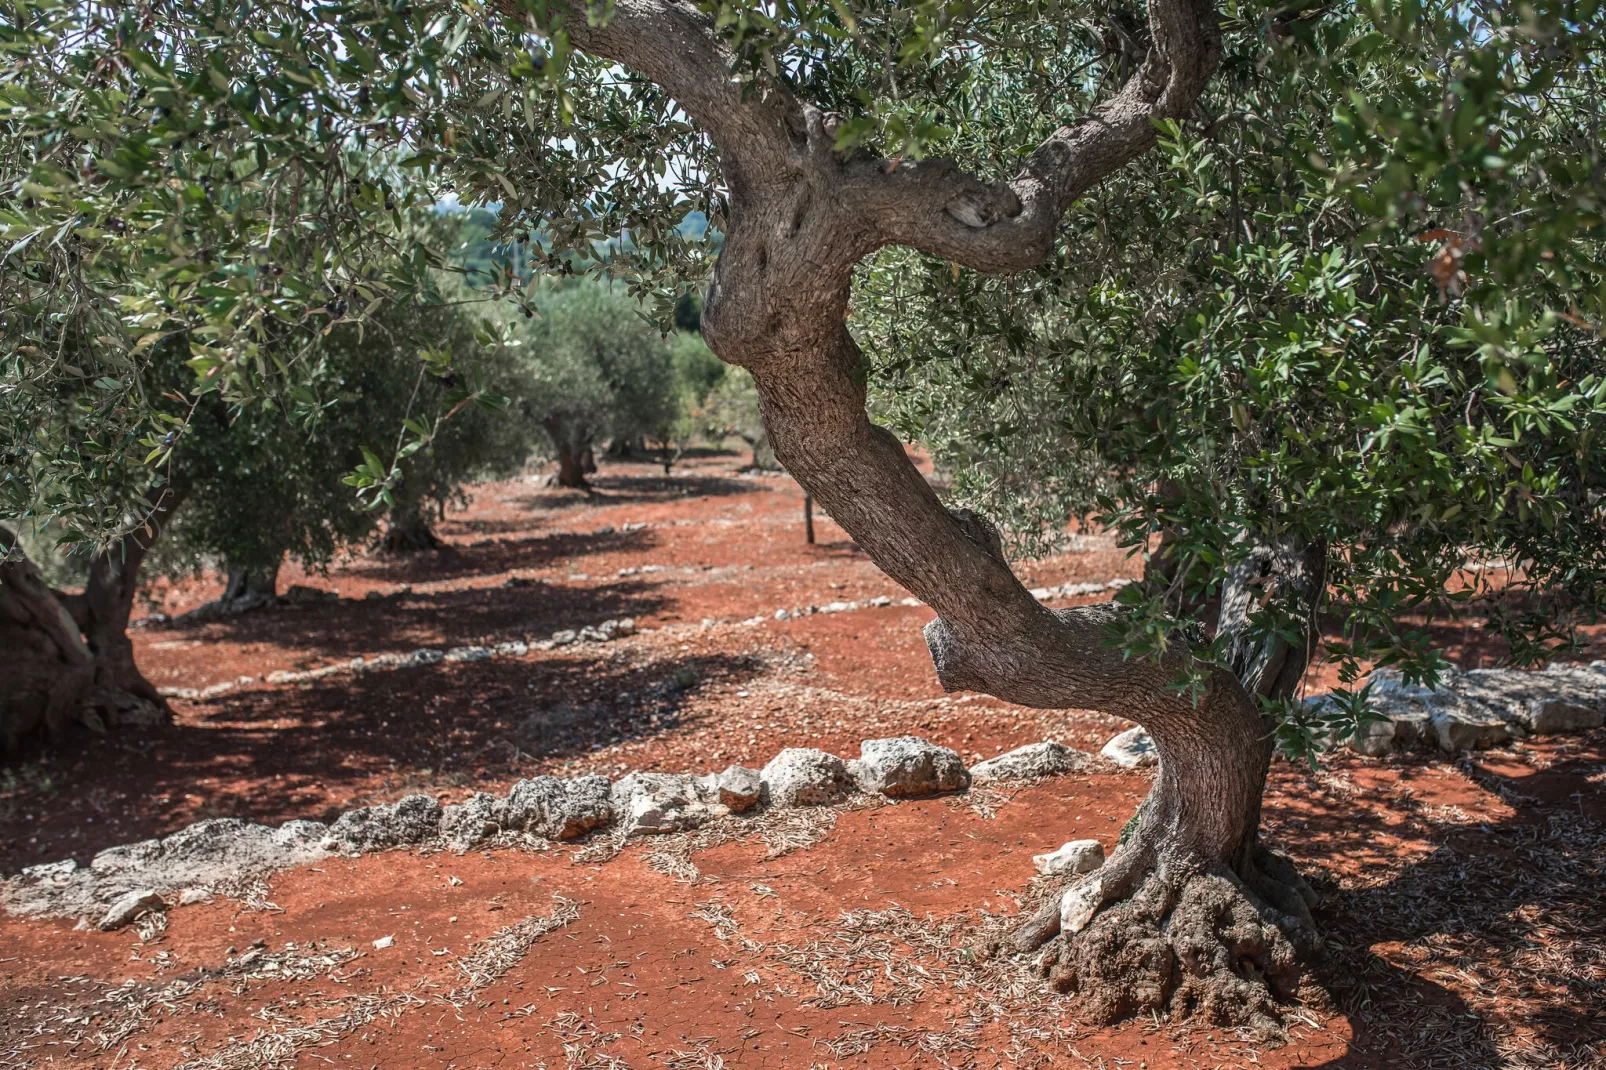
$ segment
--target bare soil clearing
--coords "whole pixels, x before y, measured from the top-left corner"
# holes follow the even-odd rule
[[[1112,847],[1148,783],[1143,773],[1070,775],[1023,789],[813,812],[720,843],[683,836],[633,845],[609,861],[594,843],[541,852],[387,853],[282,873],[253,895],[176,909],[162,934],[74,932],[69,923],[0,918],[0,1066],[704,1067],[730,1066],[1536,1067],[1606,1064],[1606,730],[1481,752],[1465,760],[1338,758],[1320,774],[1274,766],[1264,830],[1319,886],[1328,955],[1318,974],[1332,996],[1276,1050],[1204,1024],[1131,1023],[1113,1030],[1082,1030],[1024,962],[977,962],[964,950],[977,932],[1016,913],[1033,886],[1032,855],[1081,837]],[[734,456],[712,455],[666,477],[653,465],[605,465],[593,497],[516,482],[477,487],[473,506],[440,526],[450,549],[403,560],[362,559],[312,578],[287,569],[284,581],[340,591],[341,601],[262,611],[213,623],[145,627],[134,634],[143,669],[156,685],[199,688],[249,675],[257,681],[207,701],[176,700],[172,727],[24,754],[0,770],[0,870],[96,851],[218,815],[275,823],[426,790],[447,802],[539,772],[710,771],[736,761],[759,766],[783,746],[812,745],[853,756],[861,739],[911,733],[977,758],[1048,737],[1091,751],[1127,723],[1085,711],[1031,711],[979,697],[941,694],[919,633],[930,611],[896,604],[904,596],[828,521],[817,517],[820,544],[803,544],[800,491],[786,477],[738,475]],[[269,686],[266,674],[381,653],[532,638],[628,615],[644,630],[634,637],[500,658]],[[1135,576],[1134,564],[1094,536],[1075,551],[1022,569],[1033,585]],[[149,607],[176,614],[216,596],[220,583],[156,584]],[[895,604],[776,620],[775,611],[882,597]],[[1487,658],[1461,633],[1443,636],[1451,657]]]

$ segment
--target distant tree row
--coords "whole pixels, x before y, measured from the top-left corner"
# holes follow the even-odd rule
[[[667,466],[693,441],[739,436],[754,449],[754,463],[768,463],[751,378],[720,363],[691,330],[662,333],[625,289],[587,276],[536,275],[525,244],[491,242],[489,212],[450,214],[430,210],[413,222],[450,254],[422,270],[414,290],[377,296],[361,314],[333,303],[335,320],[311,348],[295,337],[262,345],[261,359],[301,368],[294,383],[242,400],[211,393],[182,406],[184,383],[197,368],[196,347],[180,339],[162,340],[146,386],[169,411],[171,458],[155,480],[132,478],[125,460],[113,473],[129,480],[116,525],[130,532],[93,554],[64,521],[22,522],[0,532],[6,548],[21,548],[0,565],[0,642],[34,654],[0,702],[0,744],[9,745],[43,724],[58,729],[77,719],[98,728],[164,705],[135,664],[126,629],[142,570],[178,575],[215,567],[227,578],[223,594],[208,612],[235,612],[270,603],[286,559],[318,569],[351,551],[412,552],[440,545],[432,526],[475,480],[512,477],[533,462],[554,461],[557,485],[585,489],[599,448],[627,454],[655,447]],[[62,402],[52,434],[70,439],[104,418],[92,392]],[[697,305],[687,300],[678,319],[695,331]],[[504,300],[508,284],[522,289],[521,300]]]

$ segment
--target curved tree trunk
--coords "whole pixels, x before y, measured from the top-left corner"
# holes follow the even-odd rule
[[[127,630],[141,565],[150,547],[187,492],[169,486],[151,510],[144,527],[119,540],[93,559],[83,594],[63,595],[50,589],[9,531],[0,530],[0,644],[8,652],[0,695],[0,741],[9,749],[40,726],[57,737],[75,720],[99,732],[112,725],[160,723],[170,713],[167,704],[137,666]]]
[[[1310,942],[1308,891],[1286,861],[1261,850],[1257,838],[1263,787],[1272,752],[1272,725],[1256,698],[1233,673],[1209,666],[1198,705],[1171,688],[1191,659],[1184,642],[1161,663],[1127,658],[1106,643],[1106,628],[1121,611],[1112,604],[1051,611],[1032,598],[1005,563],[996,529],[980,515],[946,510],[894,437],[866,419],[856,345],[839,327],[830,362],[815,361],[808,380],[788,373],[787,360],[762,356],[752,364],[779,461],[883,569],[939,612],[925,634],[940,679],[947,690],[977,690],[1030,707],[1097,709],[1139,722],[1151,732],[1159,755],[1159,772],[1131,833],[1104,868],[1078,882],[1021,928],[1017,950],[1028,950],[1063,933],[1051,976],[1059,987],[1079,994],[1089,1017],[1107,1021],[1150,1011],[1202,1014],[1213,1021],[1278,1029],[1277,1003],[1291,998],[1301,979],[1299,950]],[[1245,653],[1266,680],[1298,680],[1286,651],[1272,673],[1269,658]],[[720,305],[710,301],[703,322],[718,324]]]
[[[275,564],[269,568],[232,564],[227,565],[224,591],[218,598],[183,614],[177,620],[181,623],[196,623],[216,620],[272,605],[276,600],[276,588],[279,565]]]
[[[553,481],[560,486],[589,491],[590,487],[586,477],[597,470],[592,440],[594,436],[590,428],[559,417],[549,417],[543,423],[553,445],[558,468]]]
[[[1257,843],[1262,791],[1273,748],[1269,722],[1248,704],[1238,703],[1190,724],[1151,729],[1160,759],[1157,780],[1139,810],[1136,825],[1106,866],[1075,884],[1017,933],[1017,946],[1026,951],[1062,932],[1062,946],[1046,965],[1057,988],[1083,994],[1091,1017],[1111,1021],[1153,1009],[1199,1014],[1217,1024],[1253,1024],[1272,1032],[1280,1030],[1277,1003],[1293,1000],[1303,977],[1299,959],[1315,948],[1314,895],[1287,858]],[[1269,704],[1293,698],[1315,647],[1317,610],[1325,589],[1325,544],[1293,545],[1259,545],[1227,575],[1218,611],[1217,635],[1228,639],[1232,674],[1246,695]],[[1250,630],[1252,614],[1271,610],[1299,624],[1297,643],[1281,631]],[[1163,538],[1153,579],[1170,580]]]
[[[1157,119],[1184,119],[1193,109],[1220,60],[1219,18],[1207,0],[1148,0],[1148,39],[1132,43],[1129,77],[1085,116],[1050,133],[1010,182],[985,183],[948,160],[890,160],[837,151],[837,121],[777,79],[749,84],[729,77],[735,59],[707,16],[687,5],[645,1],[620,5],[601,27],[577,18],[566,24],[579,48],[630,67],[662,86],[714,142],[728,192],[727,229],[700,323],[715,354],[752,372],[775,457],[886,574],[936,610],[925,634],[939,679],[947,690],[972,689],[1029,707],[1098,709],[1142,723],[1155,738],[1161,767],[1132,835],[1105,867],[1065,893],[1060,906],[1063,937],[1058,977],[1103,1018],[1145,1010],[1202,1009],[1218,1020],[1276,1025],[1275,1000],[1288,994],[1298,975],[1291,935],[1302,929],[1292,872],[1256,847],[1260,799],[1271,750],[1270,724],[1256,698],[1227,668],[1198,664],[1185,641],[1160,660],[1128,659],[1106,639],[1120,609],[1111,605],[1052,611],[1034,600],[1003,560],[996,531],[981,517],[946,510],[893,435],[870,424],[865,411],[867,365],[846,327],[854,265],[881,247],[900,244],[981,273],[1035,268],[1053,255],[1063,214],[1093,186],[1155,145]],[[1169,686],[1193,668],[1204,674],[1196,701]]]
[[[557,485],[574,489],[589,489],[589,483],[586,478],[587,470],[583,452],[559,451],[557,458],[558,466],[555,479]]]
[[[95,676],[95,659],[66,605],[55,596],[30,560],[23,556],[11,532],[0,526],[0,549],[6,556],[0,563],[0,644],[7,652],[0,690],[0,740],[8,751],[41,726],[56,736],[79,717]]]
[[[276,597],[277,577],[281,566],[276,562],[269,568],[232,564],[228,568],[225,590],[219,600],[232,611],[242,611],[271,603]]]

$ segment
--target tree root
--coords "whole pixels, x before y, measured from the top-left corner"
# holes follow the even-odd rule
[[[1058,953],[1045,957],[1041,967],[1057,990],[1078,995],[1079,1011],[1089,1021],[1104,1025],[1140,1014],[1159,1013],[1179,1019],[1197,1016],[1212,1025],[1249,1027],[1270,1038],[1283,1036],[1281,1006],[1295,1000],[1304,977],[1301,962],[1319,946],[1309,910],[1316,898],[1284,857],[1263,850],[1248,881],[1226,868],[1203,869],[1145,865],[1138,852],[1122,850],[1102,869],[1087,876],[1030,916],[1015,932],[1014,949],[1027,952],[1061,934]]]

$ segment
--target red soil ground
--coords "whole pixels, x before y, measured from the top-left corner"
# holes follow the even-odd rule
[[[800,828],[753,827],[725,842],[632,845],[610,861],[598,846],[447,854],[387,853],[280,874],[254,896],[177,909],[163,934],[81,932],[60,921],[0,919],[0,1070],[26,1066],[676,1067],[861,1066],[1349,1067],[1606,1066],[1606,732],[1506,747],[1461,761],[1339,757],[1317,774],[1278,765],[1267,796],[1265,828],[1323,892],[1325,1001],[1304,1010],[1281,1048],[1199,1024],[1152,1022],[1088,1031],[1017,964],[969,962],[961,950],[978,927],[1001,924],[1031,887],[1031,855],[1088,835],[1110,847],[1148,785],[1145,774],[1070,776],[1008,797],[927,800],[799,818]],[[594,497],[517,482],[477,487],[471,507],[440,526],[451,548],[400,562],[357,558],[323,575],[282,577],[340,592],[342,601],[137,631],[141,662],[157,685],[198,688],[247,675],[257,680],[208,701],[176,700],[173,726],[27,752],[0,768],[0,872],[167,832],[208,815],[278,823],[425,790],[447,802],[539,772],[708,771],[736,761],[759,766],[783,746],[813,745],[852,755],[863,738],[913,733],[978,757],[1047,737],[1092,750],[1126,723],[1088,711],[1035,711],[939,689],[918,631],[930,611],[898,605],[775,622],[775,609],[904,595],[830,521],[817,518],[819,544],[803,544],[799,491],[786,477],[738,475],[734,456],[709,455],[666,478],[653,465],[606,465]],[[261,677],[364,655],[545,635],[632,615],[644,632],[612,643],[276,686]],[[1092,537],[1076,552],[1021,566],[1033,585],[1136,575],[1122,553]],[[146,608],[176,614],[217,595],[216,582],[155,583]],[[1460,633],[1442,636],[1451,656],[1474,662],[1491,654]],[[516,927],[559,910],[548,933]]]

